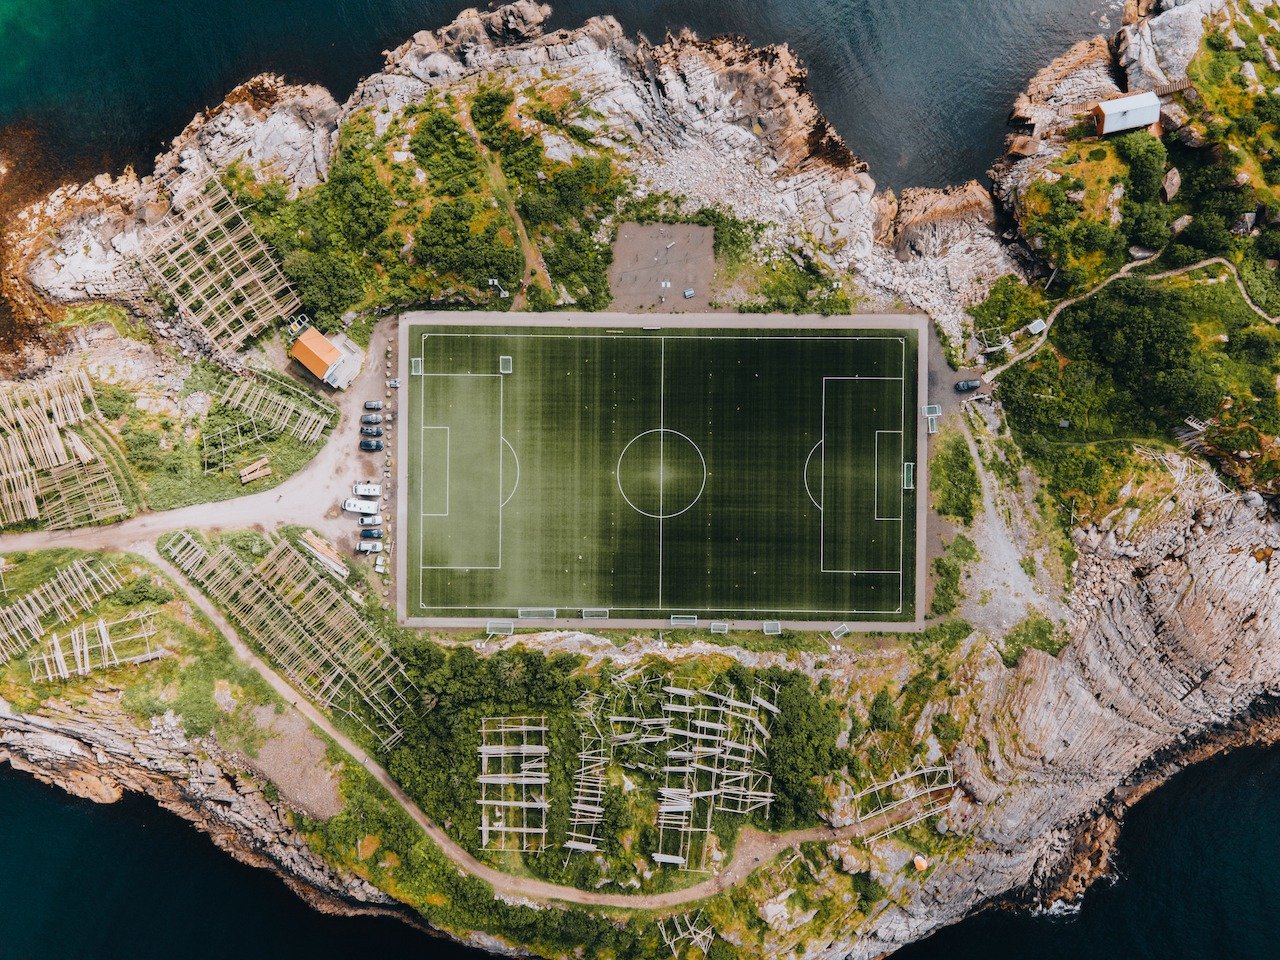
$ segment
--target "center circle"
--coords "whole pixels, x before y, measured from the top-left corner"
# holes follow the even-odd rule
[[[707,472],[705,460],[696,444],[687,436],[675,430],[661,428],[647,431],[632,438],[624,448],[617,463],[617,484],[622,497],[631,508],[642,515],[656,519],[671,519],[691,509],[701,496],[706,484]]]

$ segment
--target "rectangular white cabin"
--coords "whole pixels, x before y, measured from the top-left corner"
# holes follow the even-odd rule
[[[1105,135],[1123,131],[1148,127],[1160,120],[1160,100],[1156,93],[1148,91],[1097,103],[1093,111],[1099,135]]]

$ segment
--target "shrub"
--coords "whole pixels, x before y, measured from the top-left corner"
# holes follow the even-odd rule
[[[878,692],[873,700],[869,712],[869,727],[875,731],[897,731],[899,724],[899,716],[897,707],[887,687]]]
[[[1114,141],[1118,154],[1128,165],[1131,192],[1135,200],[1142,202],[1154,200],[1158,197],[1168,159],[1167,150],[1162,142],[1145,131],[1136,131],[1120,137]]]
[[[428,175],[433,192],[441,196],[460,196],[478,186],[481,168],[479,156],[468,133],[453,116],[438,108],[432,108],[422,113],[410,140],[410,147],[418,163]]]
[[[1007,666],[1013,667],[1018,664],[1025,650],[1034,648],[1056,656],[1065,645],[1066,639],[1051,620],[1038,612],[1032,612],[1028,617],[1014,627],[1005,637],[1001,645],[1001,657]]]
[[[968,525],[974,520],[981,501],[981,489],[976,467],[964,437],[960,433],[952,432],[944,436],[931,462],[930,487],[934,497],[934,505],[941,515],[953,517]]]
[[[960,533],[948,545],[942,556],[935,558],[933,562],[933,582],[934,594],[930,613],[935,616],[944,616],[954,611],[959,604],[962,594],[960,584],[965,567],[979,556],[973,541]]]

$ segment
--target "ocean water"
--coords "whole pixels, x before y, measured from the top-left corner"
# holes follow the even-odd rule
[[[37,173],[54,177],[135,163],[143,168],[196,111],[219,101],[230,87],[259,71],[276,70],[293,79],[320,82],[344,99],[360,76],[381,68],[381,52],[421,29],[446,23],[462,5],[462,0],[176,0],[0,0],[0,128],[38,138],[43,147]],[[1005,121],[1014,98],[1034,71],[1073,42],[1118,24],[1119,0],[683,0],[563,0],[555,5],[554,24],[570,26],[593,14],[612,13],[629,29],[659,40],[667,30],[689,25],[704,35],[738,33],[758,43],[788,42],[812,69],[811,87],[825,112],[882,184],[936,186],[982,175],[1002,147]]]
[[[459,3],[427,0],[235,0],[207,3],[135,0],[0,0],[0,147],[28,188],[133,163],[143,168],[195,111],[219,100],[230,86],[263,69],[325,84],[341,97],[381,62],[379,50],[451,17]],[[314,913],[272,876],[235,863],[174,817],[137,798],[99,808],[0,767],[0,960],[269,956],[341,960],[354,956],[480,957],[388,920],[330,918]],[[788,41],[812,68],[811,88],[826,113],[883,186],[940,185],[980,176],[1001,148],[1007,111],[1028,77],[1054,55],[1119,16],[1113,0],[656,0],[575,0],[557,5],[558,26],[606,11],[653,38],[687,24],[704,34],[739,33],[758,43]],[[1121,842],[1119,880],[1093,889],[1078,913],[1064,918],[991,913],[964,922],[898,954],[905,960],[1078,960],[1204,960],[1276,956],[1280,923],[1273,905],[1280,882],[1280,751],[1246,751],[1185,772],[1132,811]]]
[[[350,960],[353,956],[479,960],[486,955],[420,933],[395,920],[328,917],[312,912],[274,876],[236,863],[175,817],[136,797],[105,807],[77,800],[0,766],[0,960],[172,960],[219,960],[233,956]],[[1185,771],[1134,809],[1128,817],[1118,852],[1118,878],[1094,886],[1078,912],[1061,917],[997,912],[983,913],[895,954],[895,960],[1231,960],[1277,957],[1280,923],[1275,907],[1280,849],[1280,750],[1244,750]]]

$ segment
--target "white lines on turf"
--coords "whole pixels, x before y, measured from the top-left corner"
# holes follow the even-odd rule
[[[429,426],[423,425],[422,430],[423,434],[430,430],[443,430],[445,434],[444,479],[444,486],[445,492],[443,512],[436,512],[422,511],[421,517],[445,517],[449,516],[450,490],[450,466],[451,432],[448,426]],[[424,488],[420,503],[425,502],[426,492]],[[425,435],[423,442],[425,461]]]
[[[665,337],[660,337],[660,411],[659,444],[659,507],[658,530],[658,606],[662,607],[663,583],[663,554],[664,496],[665,412]],[[704,484],[705,482],[705,461],[704,463]]]
[[[813,504],[821,511],[822,505],[813,495],[810,488],[808,476],[809,465],[815,452],[823,445],[823,441],[819,440],[810,451],[805,461],[803,469],[803,477],[806,493]]]
[[[508,440],[504,437],[500,438],[511,454],[515,463],[515,482],[511,492],[502,502],[502,507],[506,506],[514,496],[518,488],[520,479],[520,466],[518,457],[514,449]]]
[[[873,469],[874,495],[873,505],[876,521],[903,521],[903,497],[901,483],[897,485],[899,496],[899,507],[898,516],[881,516],[879,512],[879,497],[878,484],[880,453],[880,435],[885,434],[902,436],[902,430],[875,430],[875,448]],[[902,456],[899,456],[899,466],[901,466]],[[903,442],[901,439],[898,445],[902,446]],[[898,474],[901,475],[901,468]]]

